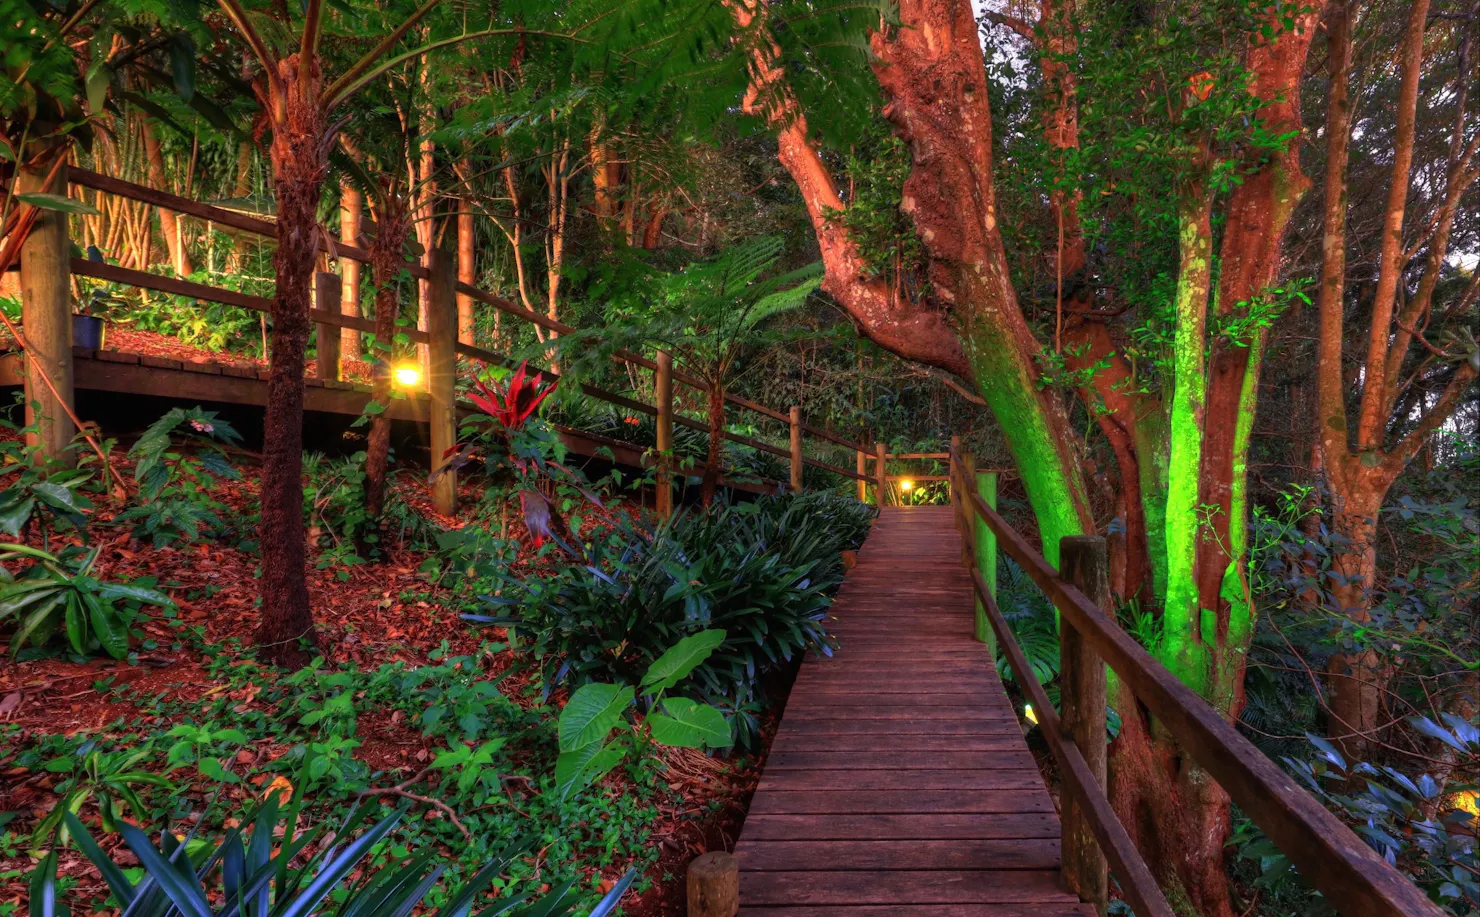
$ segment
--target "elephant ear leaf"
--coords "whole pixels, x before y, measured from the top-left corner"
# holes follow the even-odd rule
[[[724,641],[727,635],[724,629],[708,629],[685,637],[655,660],[643,677],[641,685],[646,693],[654,693],[672,688],[706,660]]]
[[[581,687],[571,695],[559,718],[558,729],[560,751],[568,752],[601,742],[620,721],[622,713],[635,697],[632,687],[593,683]]]
[[[661,705],[663,712],[651,714],[646,720],[655,742],[666,746],[693,748],[721,748],[732,744],[731,729],[721,712],[710,706],[687,698],[665,698]]]
[[[558,795],[562,800],[584,788],[614,768],[625,755],[626,749],[616,742],[608,743],[597,741],[570,751],[563,751],[558,755],[555,769],[556,787]]]

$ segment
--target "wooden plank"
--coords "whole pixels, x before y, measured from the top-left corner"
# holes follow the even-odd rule
[[[818,720],[810,722],[790,724],[789,729],[803,735],[945,735],[958,736],[981,735],[1021,735],[1021,727],[1014,721],[963,721],[941,720],[922,721],[916,720]]]
[[[827,841],[741,841],[734,852],[744,871],[792,871],[825,870],[837,872],[876,870],[974,870],[989,864],[993,870],[1031,869],[1050,870],[1061,866],[1058,838],[1033,839],[957,840],[857,840],[849,843],[842,856],[837,844]]]
[[[826,840],[841,841],[865,838],[907,840],[952,840],[1038,838],[1058,838],[1060,829],[1054,813],[839,814],[768,814],[751,812],[745,823],[741,842],[775,840]]]
[[[968,771],[988,767],[996,771],[1029,771],[1034,778],[1039,777],[1035,760],[1015,737],[1008,737],[1006,741],[986,751],[929,751],[913,749],[911,755],[901,755],[899,751],[818,751],[804,744],[805,751],[777,751],[774,745],[765,765],[766,775],[789,770],[880,770],[896,773],[918,770]]]
[[[1028,753],[1025,745],[1018,733],[976,736],[908,735],[793,735],[788,732],[776,737],[771,748],[772,759],[781,754],[877,751],[882,754],[921,754],[946,751],[975,752],[1017,750]]]
[[[779,814],[922,814],[1053,813],[1054,807],[1046,792],[1030,793],[1024,792],[928,790],[806,790],[796,791],[769,789],[754,796],[750,811],[752,815]]]
[[[1064,890],[1056,871],[1010,871],[959,870],[897,871],[882,875],[834,871],[765,872],[741,870],[741,900],[751,906],[775,904],[794,905],[909,904],[987,904],[1039,902],[1073,904],[1078,902]]]
[[[830,790],[845,786],[849,792],[860,790],[920,791],[937,790],[979,790],[1044,791],[1041,777],[1035,768],[1002,769],[994,767],[989,769],[884,769],[872,768],[834,769],[786,769],[774,770],[768,767],[759,784],[759,790],[793,791]]]

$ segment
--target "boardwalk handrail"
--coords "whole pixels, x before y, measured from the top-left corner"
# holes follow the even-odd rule
[[[967,473],[971,456],[952,452],[953,500],[963,509],[956,518],[964,525],[979,519],[994,533],[1000,545],[1058,607],[1061,627],[1071,628],[1167,730],[1214,778],[1337,911],[1349,917],[1376,915],[1437,917],[1445,912],[1253,745],[1204,700],[1160,664],[1079,589],[1063,580],[1055,569],[981,497]],[[1082,806],[1100,845],[1137,914],[1161,914],[1165,903],[1139,856],[1084,764],[1082,753],[1061,729],[979,570],[973,569],[974,585],[1018,679],[1042,711],[1038,714],[1046,739],[1065,776],[1066,791]]]
[[[71,184],[224,225],[240,231],[275,239],[278,231],[275,222],[73,166],[66,173]],[[458,280],[454,290],[512,316],[558,334],[576,334],[576,328]],[[262,309],[260,304],[243,302],[262,298],[201,284],[191,284],[193,290],[183,295],[250,309]],[[324,233],[331,246],[332,257],[369,264],[370,252],[334,235],[325,228]],[[790,422],[787,414],[726,391],[725,402],[782,423]],[[804,432],[846,448],[862,451],[865,447],[822,428],[803,423]],[[624,349],[613,354],[617,360],[656,372],[656,361]],[[503,363],[509,358],[459,342],[458,353],[489,362]],[[332,319],[322,310],[314,312],[316,324],[374,331],[343,321],[354,316]],[[705,394],[710,387],[699,378],[674,370],[673,379]],[[413,277],[428,278],[427,266],[410,261],[403,266]],[[411,341],[425,344],[425,333],[412,328]],[[726,432],[726,439],[736,442],[745,441]],[[833,471],[836,466],[808,462]],[[100,276],[88,270],[73,270],[91,276]],[[155,277],[139,270],[138,275]]]

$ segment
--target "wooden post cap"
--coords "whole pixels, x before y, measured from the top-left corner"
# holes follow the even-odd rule
[[[739,883],[738,860],[730,853],[719,851],[700,855],[690,862],[687,874],[687,917],[735,917],[739,909]]]

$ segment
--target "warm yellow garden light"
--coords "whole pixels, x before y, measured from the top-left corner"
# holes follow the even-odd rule
[[[1029,722],[1036,725],[1038,722],[1036,715],[1031,705],[1027,704],[1024,708],[1024,716]]]
[[[907,492],[913,489],[914,483],[913,481],[907,479],[900,482],[900,490]]]
[[[394,367],[393,376],[396,385],[402,388],[413,389],[420,388],[422,384],[422,374],[420,368],[413,364],[402,364]]]

